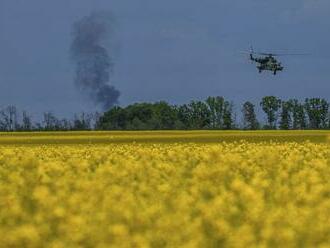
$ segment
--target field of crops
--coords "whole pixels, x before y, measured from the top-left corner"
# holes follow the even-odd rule
[[[133,132],[25,133],[0,134],[0,247],[222,247],[330,247],[330,132],[205,132]]]

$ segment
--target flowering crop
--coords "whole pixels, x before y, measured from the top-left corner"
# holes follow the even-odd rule
[[[330,243],[330,143],[294,142],[263,142],[255,143],[241,141],[222,143],[126,143],[59,145],[13,145],[0,147],[0,247],[190,247],[257,247],[328,247]]]

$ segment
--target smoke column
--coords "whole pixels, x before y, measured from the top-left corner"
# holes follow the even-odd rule
[[[71,46],[71,57],[76,65],[75,85],[82,93],[86,95],[96,104],[102,106],[103,110],[107,110],[117,103],[120,93],[117,89],[109,84],[114,65],[113,63],[113,59],[104,43],[109,42],[109,39],[113,33],[113,18],[110,13],[94,13],[83,18],[74,24],[72,33],[73,39]]]

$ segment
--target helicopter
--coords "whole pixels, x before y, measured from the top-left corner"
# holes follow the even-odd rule
[[[254,52],[253,48],[251,46],[251,49],[249,53],[249,57],[252,62],[256,62],[259,73],[262,73],[262,71],[272,71],[275,76],[279,71],[283,71],[284,68],[282,64],[276,58],[276,57],[281,56],[301,55],[305,55],[307,54],[289,53],[267,53],[261,52],[263,53]],[[260,55],[263,57],[257,57],[254,55]]]

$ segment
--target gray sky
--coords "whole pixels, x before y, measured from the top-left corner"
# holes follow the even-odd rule
[[[84,110],[92,111],[98,109],[76,91],[73,84],[74,66],[70,61],[69,52],[72,24],[76,21],[94,11],[106,10],[111,11],[117,20],[115,42],[118,46],[114,54],[116,64],[113,84],[121,91],[120,104],[125,105],[139,101],[156,101],[163,100],[179,104],[195,99],[203,99],[209,96],[220,95],[239,103],[243,100],[250,100],[257,103],[263,95],[276,95],[283,98],[292,97],[302,98],[315,96],[328,98],[330,90],[330,48],[330,0],[202,0],[35,0],[0,0],[0,106],[14,104],[31,112],[52,111],[61,115],[67,115]],[[256,50],[307,52],[312,55],[303,57],[285,57],[281,58],[286,70],[275,77],[269,72],[259,74],[254,66],[238,51],[247,49],[253,44]]]

